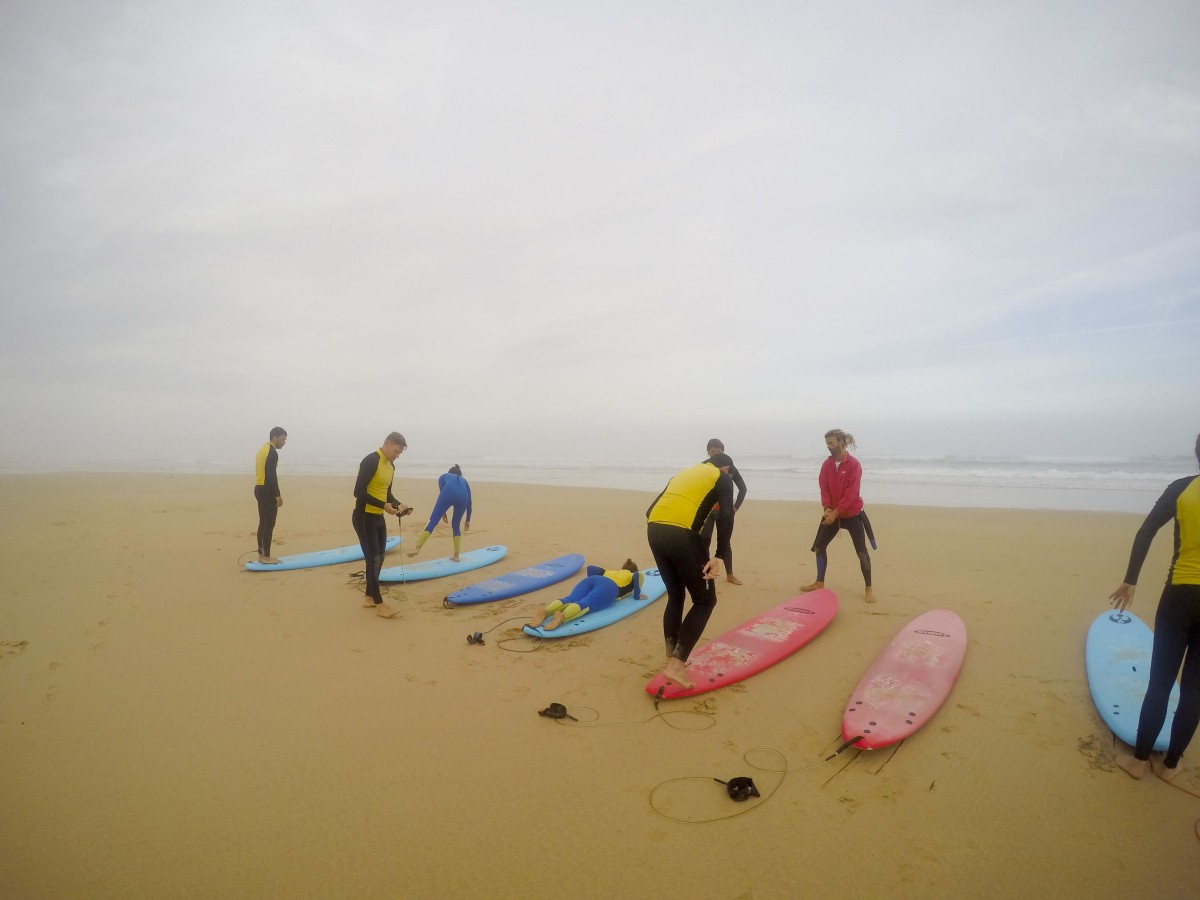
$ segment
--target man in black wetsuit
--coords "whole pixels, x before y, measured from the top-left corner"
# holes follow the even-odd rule
[[[258,505],[259,521],[257,534],[258,550],[258,562],[266,564],[279,564],[279,560],[271,555],[271,545],[278,512],[283,503],[277,476],[278,452],[286,443],[287,433],[282,427],[273,427],[270,432],[268,441],[259,450],[256,456],[256,478],[254,493]]]

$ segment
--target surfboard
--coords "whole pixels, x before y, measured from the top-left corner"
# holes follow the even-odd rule
[[[582,554],[569,554],[501,576],[483,581],[453,592],[445,597],[446,602],[461,605],[475,604],[512,598],[562,581],[579,571],[585,562]]]
[[[617,601],[611,606],[593,613],[589,612],[575,619],[566,622],[558,628],[550,631],[525,625],[523,630],[526,635],[550,639],[576,636],[606,627],[630,616],[653,603],[665,592],[665,586],[656,568],[642,570],[643,579],[640,591],[641,598],[636,600],[630,595]]]
[[[683,698],[711,691],[742,681],[779,663],[807,644],[829,625],[839,608],[838,597],[831,590],[821,589],[795,597],[728,631],[693,653],[688,662],[687,673],[694,686],[689,689],[669,680],[660,672],[644,687],[647,693],[656,696],[661,687],[663,699]]]
[[[1085,646],[1085,664],[1088,681],[1094,703],[1103,720],[1116,736],[1130,746],[1135,746],[1141,707],[1148,685],[1154,633],[1133,613],[1112,611],[1100,614],[1089,628]],[[1178,683],[1173,686],[1168,702],[1167,717],[1152,749],[1164,752],[1168,747],[1171,727],[1179,700],[1180,689]]]
[[[507,547],[500,545],[460,553],[460,560],[456,563],[448,557],[381,569],[379,578],[380,582],[397,582],[406,583],[439,578],[474,570],[497,562],[507,554]]]
[[[842,723],[842,738],[858,749],[881,749],[909,737],[930,720],[949,695],[961,668],[967,647],[966,628],[960,617],[951,610],[935,609],[922,614],[907,624],[879,654],[863,676],[851,695]]]
[[[325,566],[361,560],[364,558],[361,548],[357,543],[349,546],[280,557],[280,564],[264,564],[255,560],[245,563],[244,567],[249,571],[262,572],[292,570]],[[401,543],[401,536],[388,537],[385,547],[385,552],[393,549]]]

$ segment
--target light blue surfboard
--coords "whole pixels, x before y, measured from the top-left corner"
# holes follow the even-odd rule
[[[380,582],[396,582],[405,583],[439,578],[474,570],[497,562],[507,554],[507,547],[500,545],[461,553],[459,562],[453,562],[449,557],[404,565],[385,568],[381,571],[379,578]]]
[[[1103,612],[1090,626],[1086,641],[1085,660],[1088,680],[1095,705],[1105,723],[1117,737],[1131,746],[1135,745],[1141,707],[1148,685],[1153,639],[1152,631],[1136,616],[1128,612]],[[1167,750],[1171,727],[1179,699],[1179,686],[1176,682],[1171,691],[1165,723],[1154,745],[1154,750]]]
[[[654,602],[665,592],[665,587],[657,568],[642,570],[643,582],[640,592],[643,596],[636,601],[631,595],[616,601],[612,606],[594,613],[589,612],[575,619],[566,622],[558,628],[550,631],[526,625],[523,630],[528,635],[549,639],[575,636],[603,628],[630,616]]]
[[[364,558],[361,548],[357,543],[346,547],[280,557],[280,564],[263,564],[256,560],[245,563],[244,567],[249,571],[264,572],[303,569],[363,560]],[[401,543],[401,536],[387,538],[386,550],[392,550]]]
[[[445,601],[457,605],[464,605],[495,601],[515,597],[562,581],[579,571],[585,562],[582,554],[569,554],[501,576],[480,582],[447,595]]]

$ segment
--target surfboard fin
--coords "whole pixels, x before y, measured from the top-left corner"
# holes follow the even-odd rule
[[[852,746],[865,735],[860,734],[844,742],[836,751],[825,758],[825,762],[833,759]]]

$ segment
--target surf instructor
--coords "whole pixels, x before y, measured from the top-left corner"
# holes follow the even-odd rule
[[[1174,480],[1157,501],[1135,536],[1124,581],[1109,597],[1118,612],[1131,608],[1140,571],[1156,533],[1168,522],[1174,520],[1174,554],[1156,612],[1148,688],[1141,708],[1134,754],[1118,756],[1117,763],[1127,774],[1140,779],[1150,769],[1149,756],[1165,722],[1171,689],[1182,665],[1179,703],[1173,721],[1169,744],[1157,777],[1169,782],[1177,775],[1180,761],[1200,723],[1200,474]],[[1200,465],[1200,434],[1193,450]]]
[[[257,533],[258,561],[263,564],[279,564],[280,560],[271,555],[271,545],[279,508],[283,505],[277,474],[278,452],[287,442],[287,432],[281,427],[271,428],[268,442],[261,447],[256,456],[256,478],[254,492],[258,508],[259,522]]]
[[[686,674],[686,661],[703,632],[717,600],[713,580],[721,574],[720,560],[728,553],[733,517],[734,486],[728,470],[734,465],[726,454],[717,451],[707,459],[676,474],[647,510],[649,545],[666,589],[667,599],[663,619],[663,626],[667,659],[662,674],[685,689],[693,687]],[[718,503],[720,507],[716,524],[717,542],[715,558],[710,559],[707,544],[700,535],[706,518]],[[684,592],[691,596],[692,605],[684,617]]]
[[[396,615],[398,610],[383,602],[379,582],[379,577],[386,549],[387,531],[384,514],[395,515],[399,518],[412,512],[412,508],[396,500],[392,492],[395,459],[407,448],[406,439],[397,431],[388,435],[380,448],[364,457],[360,464],[354,489],[355,505],[351,519],[362,549],[365,563],[365,590],[364,607],[374,609],[377,615],[386,618]]]

